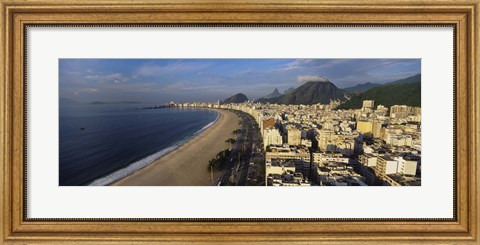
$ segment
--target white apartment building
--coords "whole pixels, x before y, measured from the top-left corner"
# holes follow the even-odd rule
[[[301,145],[308,147],[312,147],[312,141],[308,139],[301,139]]]
[[[318,142],[318,146],[322,151],[326,151],[329,144],[333,139],[335,137],[335,133],[331,130],[321,129],[316,137],[316,138]]]
[[[362,109],[373,109],[374,107],[374,101],[372,100],[364,100],[362,104],[363,104]]]
[[[397,172],[398,166],[398,162],[390,157],[386,156],[380,156],[379,158],[378,156],[376,167],[375,165],[375,170],[377,174],[380,178],[384,178],[385,175],[398,173]]]
[[[385,143],[394,146],[407,146],[411,147],[412,145],[412,137],[411,135],[399,134],[388,134],[385,141],[387,142]]]
[[[275,128],[268,128],[263,131],[264,132],[263,137],[264,148],[266,149],[267,146],[272,145],[281,145],[283,144],[282,137],[279,130]]]
[[[267,151],[265,157],[266,163],[267,165],[271,163],[272,159],[293,160],[302,160],[306,162],[310,162],[310,154],[306,149],[302,148],[291,147],[285,144],[285,146],[278,147],[276,146],[270,148],[270,151]]]
[[[360,155],[359,158],[360,163],[365,166],[371,167],[375,167],[377,164],[377,156],[376,156],[372,154],[366,153],[367,154]]]
[[[410,160],[406,160],[400,157],[398,157],[394,159],[398,162],[398,166],[397,173],[400,173],[406,175],[410,175],[414,176],[416,175],[417,167],[417,161]]]

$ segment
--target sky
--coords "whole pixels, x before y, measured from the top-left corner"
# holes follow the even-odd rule
[[[60,97],[80,102],[103,101],[107,102],[122,101],[137,101],[147,103],[165,103],[170,101],[183,102],[213,102],[224,99],[237,93],[243,93],[250,99],[255,99],[271,93],[277,87],[281,93],[287,89],[292,87],[296,88],[306,82],[320,80],[325,77],[339,88],[351,87],[361,83],[371,82],[380,84],[397,80],[421,73],[421,59],[416,59],[59,59],[59,81]]]

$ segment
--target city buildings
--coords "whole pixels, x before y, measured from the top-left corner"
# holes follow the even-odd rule
[[[279,130],[275,128],[271,127],[262,130],[263,134],[264,148],[266,149],[267,146],[276,145],[282,145],[283,143],[282,135],[281,135]]]
[[[277,186],[329,185],[342,186],[386,185],[397,186],[421,184],[421,108],[402,105],[395,105],[388,108],[380,104],[375,106],[375,100],[364,100],[360,109],[340,110],[334,109],[340,102],[334,101],[327,105],[322,104],[306,105],[286,105],[249,102],[238,104],[211,104],[207,103],[173,104],[182,107],[204,107],[243,111],[251,115],[258,124],[263,141],[266,170],[267,184]]]
[[[287,128],[287,143],[290,145],[296,146],[301,145],[302,134],[301,130],[300,130],[295,127],[291,125],[290,124]]]

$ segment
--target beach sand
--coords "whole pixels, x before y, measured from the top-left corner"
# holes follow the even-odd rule
[[[229,144],[225,142],[226,139],[234,137],[233,131],[238,128],[240,119],[237,115],[230,111],[214,109],[220,114],[217,122],[203,132],[172,152],[162,157],[151,164],[116,182],[111,185],[126,186],[207,186],[211,185],[210,171],[208,169],[208,162],[216,156],[218,152],[228,148]]]

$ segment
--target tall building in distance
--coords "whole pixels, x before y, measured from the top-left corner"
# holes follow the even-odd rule
[[[381,131],[384,122],[381,120],[376,119],[373,121],[372,128],[372,136],[375,138],[381,138]]]
[[[316,138],[318,142],[318,148],[322,151],[327,151],[328,146],[332,144],[331,143],[335,136],[335,134],[333,130],[325,129],[323,129],[319,131],[317,136],[316,137]]]
[[[362,110],[369,109],[373,109],[374,107],[374,101],[372,100],[364,100],[363,103]]]
[[[289,125],[289,127],[287,127],[287,143],[290,145],[295,145],[293,146],[301,145],[301,130],[293,126]]]
[[[404,118],[410,116],[420,116],[421,114],[421,108],[417,107],[408,106],[404,105],[395,105],[390,107],[390,117],[393,118]]]

